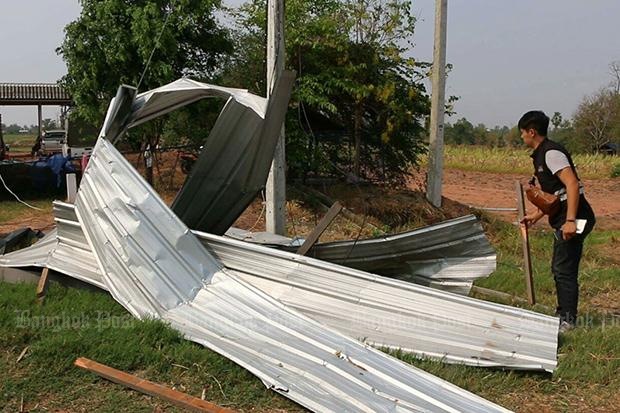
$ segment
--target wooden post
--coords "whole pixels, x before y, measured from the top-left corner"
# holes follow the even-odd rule
[[[321,235],[341,211],[343,207],[340,203],[336,201],[330,208],[326,214],[321,220],[297,251],[297,254],[302,255],[306,255],[307,253],[318,240]]]
[[[276,234],[286,235],[286,226],[285,211],[286,203],[285,148],[284,127],[283,125],[276,147],[272,164],[266,185],[266,231]],[[284,68],[285,57],[284,36],[284,0],[268,0],[267,5],[268,9],[267,32],[267,97],[270,96]]]
[[[44,268],[42,272],[37,286],[36,293],[37,299],[40,304],[44,299],[47,291],[49,270],[48,268]]]
[[[441,207],[443,171],[444,123],[445,111],[446,46],[447,30],[447,0],[436,0],[435,31],[433,63],[432,66],[432,81],[431,112],[429,136],[429,157],[427,183],[427,198],[435,207]]]
[[[525,205],[523,189],[522,185],[520,181],[516,181],[517,204],[518,216],[518,220],[520,228],[524,258],[524,266],[527,297],[530,305],[535,305],[535,296],[533,282],[532,269],[529,240],[528,228],[526,224],[521,222],[525,215]]]
[[[42,108],[41,104],[38,104],[38,137],[41,138],[42,134]]]
[[[227,409],[201,399],[185,394],[150,381],[141,379],[135,376],[85,358],[77,358],[74,364],[79,367],[94,373],[108,380],[131,388],[135,390],[151,396],[159,397],[175,405],[189,410],[195,412],[206,413],[234,413],[233,410]]]
[[[1,125],[0,127],[0,161],[5,159],[6,153],[6,149],[3,138],[3,131]],[[0,114],[0,126],[2,123],[2,114]]]
[[[74,173],[68,173],[70,174],[66,174],[66,178],[67,194],[66,202],[69,203],[74,204],[77,193],[77,187],[76,174]]]

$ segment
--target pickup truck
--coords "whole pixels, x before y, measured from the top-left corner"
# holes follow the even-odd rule
[[[89,155],[92,153],[92,147],[72,147],[68,145],[66,138],[66,134],[65,130],[60,129],[58,130],[52,130],[44,131],[42,135],[43,135],[40,141],[40,148],[36,151],[40,155],[50,155],[56,153],[61,153],[65,156],[69,156],[73,158],[81,158],[84,154]]]
[[[66,134],[65,130],[58,129],[60,130],[49,130],[43,132],[41,140],[40,153],[45,155],[56,153],[62,153],[63,145],[65,144]]]

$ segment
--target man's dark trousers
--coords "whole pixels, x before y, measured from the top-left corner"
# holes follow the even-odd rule
[[[578,234],[568,240],[563,240],[561,231],[556,229],[555,234],[552,264],[552,271],[556,286],[558,305],[556,315],[559,315],[561,320],[574,324],[576,323],[578,302],[579,289],[578,278],[579,266],[582,254],[584,240],[594,225],[591,223],[582,234]]]

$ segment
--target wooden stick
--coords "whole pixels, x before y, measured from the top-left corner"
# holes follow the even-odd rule
[[[477,286],[473,286],[471,290],[473,292],[492,297],[509,300],[514,300],[518,302],[526,302],[527,300],[521,297],[516,296],[503,292]]]
[[[318,240],[321,235],[327,228],[340,212],[344,208],[340,203],[336,201],[330,208],[327,213],[306,239],[299,249],[297,250],[297,254],[302,255],[306,255]]]
[[[44,300],[46,292],[47,292],[48,280],[49,269],[48,268],[44,268],[41,275],[37,286],[36,293],[37,298],[40,303]]]
[[[234,411],[174,390],[150,381],[141,379],[135,376],[85,358],[77,358],[74,364],[78,367],[85,369],[113,382],[123,385],[148,395],[161,398],[175,405],[195,412],[204,413],[234,413]]]
[[[518,214],[518,221],[520,226],[524,259],[525,278],[527,297],[530,305],[535,305],[535,296],[533,282],[531,258],[528,229],[527,224],[521,222],[525,215],[525,205],[523,189],[522,185],[520,181],[516,181],[517,204]]]

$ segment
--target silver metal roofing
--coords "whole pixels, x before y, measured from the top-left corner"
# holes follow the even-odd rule
[[[441,361],[479,366],[542,370],[552,371],[556,364],[557,334],[558,319],[520,309],[456,296],[354,270],[314,259],[205,233],[193,232],[203,245],[226,268],[237,271],[244,280],[300,312],[352,337],[376,346],[403,350],[425,358],[434,358]],[[80,279],[100,286],[103,282],[100,272],[75,214],[73,205],[55,202],[54,211],[59,230],[63,235],[57,251],[51,252],[51,256],[67,255],[65,245],[76,245],[80,250],[70,250],[74,257],[65,264],[80,268]],[[76,274],[77,269],[69,267],[63,271],[61,266],[61,272]],[[17,262],[8,255],[9,262]]]
[[[284,71],[279,79],[269,100],[252,94],[245,90],[222,87],[198,82],[184,78],[148,92],[140,94],[131,102],[135,90],[128,87],[121,87],[110,105],[100,136],[114,142],[121,139],[125,131],[181,107],[209,97],[217,97],[228,99],[210,133],[203,150],[181,190],[173,202],[172,208],[178,217],[190,228],[219,234],[223,234],[252,201],[265,184],[287,108],[295,77],[294,72]]]
[[[72,105],[72,100],[70,96],[60,85],[53,83],[0,83],[0,105]]]
[[[283,304],[243,280],[236,271],[223,267],[166,205],[116,149],[106,139],[99,139],[83,178],[76,202],[76,213],[102,273],[106,285],[116,300],[136,316],[159,318],[168,322],[192,340],[202,344],[243,366],[259,377],[268,387],[314,411],[321,412],[416,412],[425,411],[448,412],[503,412],[507,410],[322,325]]]
[[[57,260],[57,270],[99,283],[135,316],[162,318],[193,340],[219,352],[257,375],[269,387],[315,411],[460,411],[507,411],[500,407],[345,336],[365,338],[376,344],[412,342],[430,349],[429,354],[439,358],[444,350],[450,361],[462,360],[471,364],[551,369],[555,366],[558,322],[555,318],[433,290],[320,261],[212,235],[191,232],[106,139],[100,139],[85,175],[74,212],[66,204],[55,204],[57,231],[55,243],[51,234],[42,245],[0,257],[0,265],[27,264],[29,250],[36,258],[37,265],[47,265],[60,250],[74,254],[63,257],[69,271],[62,271],[63,260]],[[111,130],[107,127],[114,117],[109,115],[102,131]],[[47,261],[41,260],[47,247]]]
[[[181,219],[190,228],[220,235],[224,233],[242,213],[265,185],[282,125],[285,117],[294,81],[294,72],[285,72],[278,80],[264,112],[250,111],[232,100],[227,103],[217,120],[196,163],[182,188],[172,204],[172,209]]]
[[[363,240],[340,241],[316,244],[307,254],[319,259],[378,274],[466,295],[468,294],[475,279],[485,277],[496,269],[496,253],[486,238],[483,228],[475,216],[469,215],[398,234]],[[232,238],[271,246],[292,252],[298,249],[295,240],[267,233],[252,233],[234,228],[230,228],[225,235]]]

